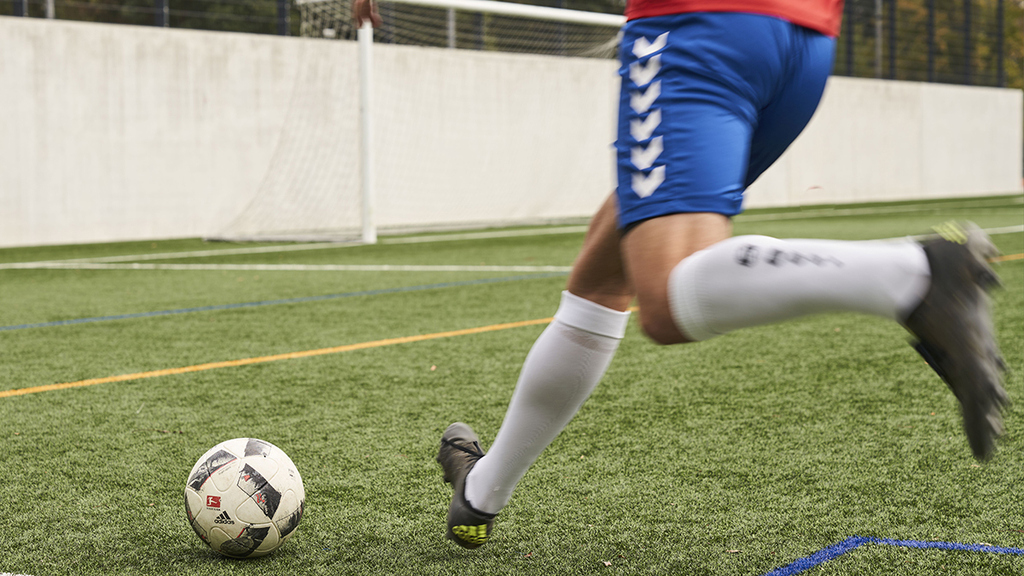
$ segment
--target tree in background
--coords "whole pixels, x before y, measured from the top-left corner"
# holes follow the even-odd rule
[[[1009,87],[1024,89],[1024,0],[861,0],[848,0],[844,25],[837,47],[836,73],[850,76],[892,78],[900,80],[997,85],[1002,81]],[[167,0],[169,9],[169,27],[269,34],[278,33],[278,0]],[[52,0],[58,19],[152,26],[157,20],[156,0]],[[622,14],[626,0],[520,0],[521,3],[558,7],[584,11]],[[483,37],[481,42],[459,43],[458,48],[481,49],[517,49],[514,45]],[[300,28],[299,10],[293,1],[289,0],[289,32],[297,36]],[[46,0],[29,0],[29,17],[45,17]],[[0,15],[14,15],[16,0],[0,0]],[[999,75],[1000,4],[1002,4],[1003,74]],[[468,21],[469,14],[458,17]],[[934,31],[929,43],[929,29]]]

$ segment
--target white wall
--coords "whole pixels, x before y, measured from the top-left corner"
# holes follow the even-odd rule
[[[357,60],[354,43],[0,17],[0,246],[200,236],[274,228],[357,227],[359,210]],[[377,219],[383,227],[520,221],[587,216],[613,187],[612,142],[617,83],[615,62],[376,45]],[[819,112],[789,152],[748,191],[748,207],[817,204],[1020,192],[1022,168],[1022,93],[1012,90],[832,78]]]
[[[232,220],[272,174],[266,169],[278,158],[287,123],[310,106],[294,88],[300,84],[318,90],[319,120],[336,120],[335,94],[347,92],[355,99],[355,74],[345,63],[347,54],[355,54],[352,44],[288,38],[0,17],[0,246],[199,236],[220,230]],[[334,130],[352,130],[339,121]]]
[[[614,107],[617,99],[618,79],[613,62],[593,59],[563,59],[543,56],[377,45],[374,50],[378,145],[377,161],[380,223],[384,226],[415,226],[430,223],[461,223],[549,219],[590,215],[613,188]]]
[[[820,107],[807,128],[784,155],[747,191],[748,207],[843,203],[998,194],[1021,191],[1024,98],[1019,90],[832,77]]]

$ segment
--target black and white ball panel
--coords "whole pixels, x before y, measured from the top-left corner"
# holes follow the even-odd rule
[[[261,556],[275,550],[297,527],[304,509],[304,491],[301,478],[294,464],[279,448],[265,441],[249,438],[240,438],[224,442],[211,449],[198,460],[188,478],[185,491],[186,513],[191,526],[200,537],[217,552],[233,557]]]

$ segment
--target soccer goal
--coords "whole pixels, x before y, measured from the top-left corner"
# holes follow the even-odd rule
[[[607,14],[484,0],[397,0],[378,2],[385,24],[374,32],[374,41],[378,43],[555,55],[562,56],[609,57],[614,55],[615,37],[625,19],[619,14]],[[301,35],[307,37],[356,39],[357,35],[351,12],[351,0],[296,0],[301,14]]]
[[[301,12],[301,33],[303,37],[342,41],[326,52],[319,43],[298,66],[292,100],[274,156],[258,192],[217,239],[263,241],[376,241],[378,230],[446,229],[562,221],[590,212],[608,192],[609,152],[615,50],[623,16],[480,0],[399,0],[379,3],[385,24],[378,29],[354,27],[349,0],[295,0]],[[602,177],[588,181],[594,162],[603,169]],[[572,144],[551,142],[557,137],[574,139]]]

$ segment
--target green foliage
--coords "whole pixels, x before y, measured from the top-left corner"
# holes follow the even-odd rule
[[[1024,260],[1010,260],[998,267],[1007,287],[996,294],[996,324],[1010,369],[1007,386],[1014,404],[1007,415],[1008,436],[994,460],[980,466],[969,455],[952,394],[908,347],[902,329],[882,320],[845,314],[821,316],[733,333],[698,345],[659,348],[643,338],[634,321],[606,377],[583,410],[530,471],[499,520],[493,541],[476,552],[463,551],[442,538],[449,492],[433,459],[442,429],[456,418],[473,424],[487,445],[494,439],[524,356],[542,325],[315,357],[0,398],[0,571],[35,575],[152,574],[763,574],[854,535],[1024,547],[1024,518],[1017,489],[1024,479]],[[540,278],[250,308],[0,332],[0,390],[549,317],[565,278]],[[481,273],[0,270],[0,326],[493,277]],[[267,558],[243,562],[218,558],[196,538],[184,519],[182,488],[192,464],[210,445],[237,436],[263,437],[288,451],[306,479],[307,515],[286,547]],[[1024,217],[1020,196],[997,199],[915,203],[912,213],[882,205],[853,212],[771,210],[738,217],[737,233],[864,239],[908,235],[950,218],[971,218],[984,227],[1018,226]],[[502,239],[372,246],[202,259],[206,263],[569,265],[582,240],[582,233]],[[906,549],[868,545],[807,573],[824,575],[1021,574],[1024,557]],[[0,250],[0,263],[218,248],[195,240]],[[995,236],[1004,254],[1024,253],[1024,233]]]
[[[837,46],[836,73],[849,76],[894,78],[900,80],[991,85],[999,85],[999,31],[1002,26],[1003,43],[1003,82],[1010,88],[1024,88],[1024,10],[1018,0],[882,0],[880,14],[876,14],[876,0],[848,0],[842,33]],[[169,0],[171,27],[269,34],[277,33],[277,0]],[[154,0],[55,0],[56,17],[62,19],[152,26],[155,19]],[[512,0],[518,3],[558,7],[583,11],[621,14],[626,6],[624,0]],[[477,49],[481,44],[488,49],[523,50],[504,46],[489,37],[483,41],[461,42],[460,48]],[[297,5],[289,0],[289,34],[299,35],[301,15]],[[929,66],[929,6],[934,6],[934,28],[932,61]],[[39,0],[30,0],[29,16],[44,17],[45,3]],[[0,16],[13,14],[14,0],[0,0]],[[889,30],[895,23],[895,43],[891,42]],[[882,38],[876,34],[876,23],[880,19]],[[893,1],[895,10],[895,22],[889,17]],[[458,16],[463,20],[472,17],[469,13]],[[540,28],[554,26],[538,22]],[[881,48],[880,63],[875,52]],[[970,33],[964,34],[969,19]],[[460,26],[473,26],[460,20]]]
[[[278,10],[277,0],[167,0],[171,27],[265,34],[277,34]],[[81,21],[151,26],[155,24],[157,12],[155,0],[54,0],[55,17],[59,19]],[[45,2],[41,0],[29,0],[29,17],[45,18]],[[291,34],[297,35],[299,31],[299,12],[293,1],[289,1],[290,27]],[[0,15],[13,15],[13,0],[0,0]]]
[[[1001,23],[998,0],[947,0],[883,0],[881,13],[877,12],[875,0],[847,0],[847,8],[842,32],[837,47],[836,73],[850,76],[891,78],[914,81],[933,81],[958,84],[996,85],[1000,82],[998,63],[1000,25],[1003,33],[1003,79],[1008,87],[1023,88],[1021,77],[1024,13],[1019,2],[1004,0]],[[932,60],[929,65],[929,10],[933,6]],[[890,33],[895,24],[895,45]],[[882,35],[878,37],[876,24],[880,24]],[[852,60],[848,44],[851,40],[853,45]],[[881,63],[876,57],[881,49]]]

